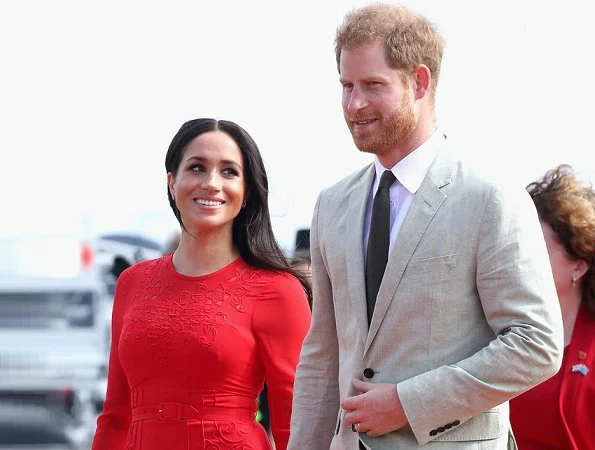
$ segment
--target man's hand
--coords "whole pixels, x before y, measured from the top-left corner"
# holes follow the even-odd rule
[[[376,437],[399,429],[408,423],[397,393],[396,386],[392,384],[380,383],[371,383],[353,379],[354,388],[362,394],[348,398],[341,403],[341,407],[346,411],[345,418],[345,422],[352,425],[352,429],[359,433],[365,433],[369,436]]]

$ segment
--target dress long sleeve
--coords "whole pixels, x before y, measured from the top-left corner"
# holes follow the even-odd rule
[[[131,271],[124,271],[120,276],[117,282],[113,306],[112,317],[111,343],[108,374],[107,392],[102,414],[98,417],[97,427],[92,446],[92,450],[117,450],[124,449],[131,419],[130,396],[130,391],[126,376],[121,365],[118,348],[122,329],[124,307],[131,287]]]
[[[287,275],[282,277],[276,277],[275,282],[268,285],[258,301],[253,312],[253,326],[264,366],[269,400],[271,420],[271,429],[277,450],[286,450],[289,437],[289,430],[293,393],[293,386],[296,369],[302,344],[310,325],[311,313],[305,292],[301,284],[295,277]]]

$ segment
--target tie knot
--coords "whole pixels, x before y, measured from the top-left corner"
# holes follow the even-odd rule
[[[396,179],[396,178],[393,173],[389,170],[385,170],[381,177],[379,184],[379,189],[382,188],[388,189],[393,184]]]

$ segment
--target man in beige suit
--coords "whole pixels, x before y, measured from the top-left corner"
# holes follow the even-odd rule
[[[443,50],[443,39],[425,18],[402,7],[374,4],[350,12],[337,33],[335,44],[343,96],[343,112],[357,148],[376,155],[375,162],[320,193],[313,216],[310,236],[314,296],[312,326],[305,340],[296,376],[289,450],[413,449],[422,446],[434,449],[503,449],[516,447],[509,425],[508,400],[558,372],[562,356],[562,323],[546,249],[533,203],[522,186],[509,187],[480,174],[457,156],[456,146],[447,142],[435,119],[434,100]],[[386,223],[388,262],[378,270],[377,229],[376,198],[390,197],[390,222]],[[379,272],[377,296],[371,286]],[[377,196],[379,184],[389,193]]]

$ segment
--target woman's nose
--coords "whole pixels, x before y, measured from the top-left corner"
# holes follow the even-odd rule
[[[215,191],[221,189],[221,179],[217,171],[208,171],[203,179],[203,187],[210,191]]]

